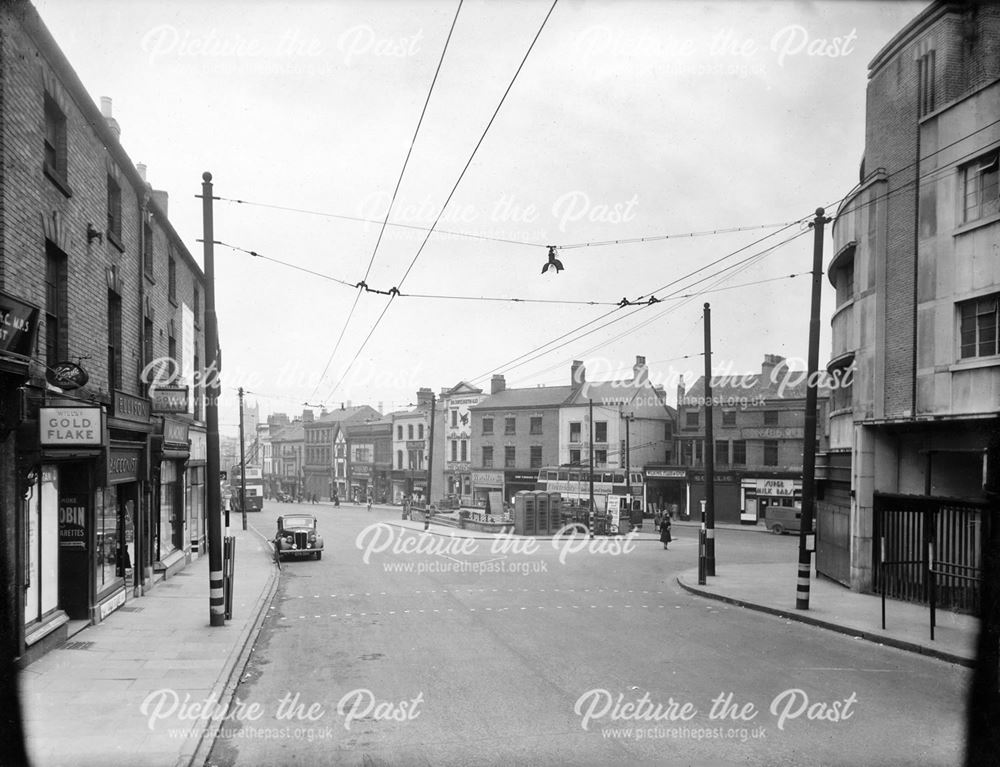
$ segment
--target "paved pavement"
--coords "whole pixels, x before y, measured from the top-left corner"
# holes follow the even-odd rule
[[[808,610],[796,609],[797,560],[785,563],[717,565],[715,577],[707,577],[705,585],[698,585],[698,568],[686,571],[678,576],[678,584],[691,593],[810,624],[867,640],[969,666],[974,664],[979,623],[975,616],[937,609],[934,639],[930,639],[930,612],[927,606],[887,599],[885,610],[885,629],[882,628],[882,601],[880,596],[856,592],[812,572]],[[731,531],[749,532],[764,531],[763,527],[734,526],[716,526],[723,536]],[[674,523],[684,525],[698,526],[694,523]]]
[[[21,672],[21,691],[32,763],[37,767],[156,764],[182,766],[203,764],[252,651],[252,645],[278,583],[278,572],[265,539],[271,529],[258,532],[252,528],[243,532],[234,519],[237,550],[232,619],[223,627],[210,627],[208,604],[208,556],[203,556],[138,599],[132,599],[102,623],[87,628]],[[697,585],[697,569],[682,572],[677,581],[686,591],[968,666],[974,658],[978,621],[970,616],[938,611],[935,641],[930,641],[928,608],[895,601],[887,602],[885,631],[881,630],[881,599],[813,577],[809,611],[795,610],[796,562],[778,564],[720,565],[704,587]],[[720,535],[763,532],[763,528],[718,525]],[[677,521],[679,527],[698,525]]]
[[[33,767],[107,767],[143,765],[185,765],[204,763],[224,710],[240,677],[265,610],[276,588],[278,571],[264,538],[251,528],[243,532],[237,515],[230,533],[237,538],[232,615],[223,627],[210,627],[208,555],[202,556],[179,573],[159,583],[143,597],[132,599],[102,622],[77,633],[62,647],[52,651],[21,671],[20,682],[29,753]]]

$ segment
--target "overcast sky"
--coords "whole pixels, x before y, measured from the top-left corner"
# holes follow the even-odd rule
[[[673,393],[679,372],[701,373],[702,334],[702,303],[712,303],[713,361],[736,372],[758,371],[763,354],[807,357],[809,276],[716,290],[808,271],[813,241],[809,233],[748,264],[745,259],[801,231],[797,225],[689,278],[689,274],[777,230],[769,229],[559,250],[564,272],[540,276],[548,245],[563,246],[793,222],[841,198],[856,184],[863,147],[866,70],[871,58],[927,3],[821,2],[754,3],[612,2],[561,0],[554,9],[434,232],[414,263],[427,229],[434,223],[550,8],[549,1],[463,3],[381,244],[375,244],[458,6],[458,2],[234,2],[159,0],[35,0],[40,14],[95,100],[110,95],[129,157],[148,166],[147,180],[170,194],[169,217],[197,260],[202,261],[201,173],[212,171],[216,195],[262,205],[215,202],[215,239],[354,285],[365,277],[372,288],[400,290],[359,356],[357,352],[390,299],[364,292],[331,360],[358,289],[218,245],[215,251],[224,388],[244,386],[265,412],[301,413],[303,403],[382,403],[385,411],[404,408],[422,385],[438,390],[466,379],[488,390],[490,372],[505,373],[508,386],[569,383],[571,360],[585,359],[591,378],[629,374],[636,355],[646,356],[653,377]],[[614,309],[619,300],[692,293],[710,288],[717,291],[637,309],[620,309],[532,360],[513,360]],[[603,305],[494,302],[407,297],[407,293],[611,303]],[[821,362],[828,357],[833,290],[824,278]],[[237,420],[234,398],[221,414],[224,424]],[[734,269],[693,285],[727,265]]]

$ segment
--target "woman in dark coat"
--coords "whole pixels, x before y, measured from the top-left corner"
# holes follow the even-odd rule
[[[664,515],[660,524],[660,539],[663,544],[664,550],[668,549],[668,545],[672,539],[670,530],[671,526],[670,515]]]

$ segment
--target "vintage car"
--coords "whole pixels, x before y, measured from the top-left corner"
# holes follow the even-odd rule
[[[274,541],[276,555],[279,560],[287,556],[299,557],[304,556],[313,556],[318,560],[322,558],[323,541],[317,530],[317,524],[316,517],[310,514],[287,514],[277,518],[277,531]]]

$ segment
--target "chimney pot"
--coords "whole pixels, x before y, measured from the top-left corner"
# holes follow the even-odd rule
[[[583,362],[579,360],[573,360],[571,368],[571,385],[576,385],[585,383],[586,380],[585,375],[585,368]]]

